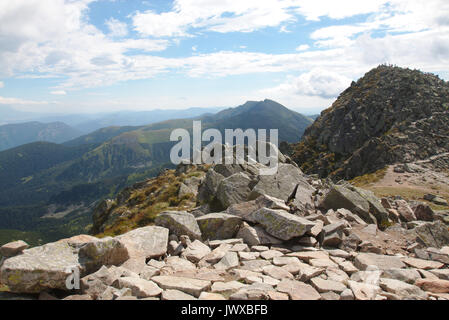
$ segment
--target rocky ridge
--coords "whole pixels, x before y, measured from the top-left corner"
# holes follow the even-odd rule
[[[286,156],[279,154],[280,165],[277,174],[270,176],[259,175],[262,164],[247,162],[241,165],[217,165],[204,169],[205,173],[193,182],[189,173],[198,172],[198,167],[183,165],[168,174],[177,182],[175,190],[179,193],[187,188],[195,196],[184,209],[162,211],[154,216],[153,226],[143,226],[123,234],[101,238],[84,235],[29,249],[23,242],[8,244],[1,248],[0,282],[8,287],[10,292],[34,294],[42,299],[125,300],[138,299],[186,300],[191,299],[220,300],[224,299],[247,300],[387,300],[416,299],[449,300],[449,233],[445,214],[436,213],[424,203],[408,202],[397,197],[379,199],[374,194],[343,181],[337,184],[306,175]],[[137,205],[135,190],[145,190],[151,182],[145,182],[131,190],[119,202],[128,206]],[[101,229],[103,223],[116,214],[113,207],[98,208],[96,228]],[[67,290],[66,281],[75,266],[80,271],[81,283],[78,290]]]
[[[423,73],[419,71],[382,65],[372,70],[342,93],[334,104],[328,109],[322,112],[320,117],[306,131],[302,140],[299,144],[291,146],[292,159],[307,173],[316,173],[323,177],[330,176],[333,180],[350,179],[382,169],[388,165],[409,163],[426,159],[449,152],[449,146],[449,84],[435,75]],[[441,158],[436,169],[449,169],[447,158]]]

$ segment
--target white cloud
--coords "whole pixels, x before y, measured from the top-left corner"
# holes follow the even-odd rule
[[[86,87],[94,84],[99,85],[112,83],[118,79],[110,76],[111,72],[123,71],[132,67],[129,63],[126,53],[136,49],[145,52],[152,52],[165,50],[170,43],[166,40],[138,39],[125,39],[115,40],[110,38],[88,22],[86,15],[88,11],[88,4],[95,0],[47,0],[44,4],[38,0],[0,1],[0,76],[37,77],[67,78],[68,80],[61,84],[61,88],[74,87]],[[86,82],[75,82],[84,78]]]
[[[109,29],[110,31],[109,35],[113,37],[124,37],[128,35],[128,29],[127,24],[116,19],[112,18],[109,18],[105,23]]]
[[[128,29],[126,23],[113,19],[106,20],[110,33],[106,35],[88,22],[88,5],[95,0],[48,0],[44,3],[38,0],[1,0],[0,5],[0,77],[13,76],[19,78],[60,78],[60,84],[53,89],[56,93],[73,89],[104,86],[123,81],[145,79],[172,72],[193,77],[211,78],[247,74],[267,73],[292,74],[281,86],[267,90],[282,100],[288,101],[288,97],[307,97],[321,103],[328,100],[344,88],[343,83],[356,79],[371,68],[381,63],[387,62],[432,72],[446,71],[449,60],[448,38],[449,34],[449,2],[445,0],[388,0],[359,1],[353,0],[324,0],[320,1],[298,0],[247,0],[243,1],[225,0],[176,0],[171,11],[160,13],[153,11],[136,12],[131,18],[130,26],[147,38],[130,38],[126,36]],[[195,53],[185,57],[167,58],[157,54],[185,36],[192,37],[201,35],[205,31],[224,32],[250,32],[270,27],[280,30],[290,27],[300,17],[313,21],[327,17],[326,23],[328,27],[315,30],[310,34],[314,50],[303,44],[290,54],[269,54],[261,52],[244,52],[245,46],[241,46],[237,51],[222,51],[206,54]],[[355,16],[362,14],[369,16],[359,18],[360,22],[346,25],[332,20]]]
[[[309,45],[305,44],[301,45],[296,48],[296,51],[305,51],[309,49],[310,47]]]
[[[316,68],[310,71],[311,72],[304,73],[297,77],[290,77],[288,81],[274,88],[265,90],[266,93],[270,95],[275,94],[275,95],[284,94],[284,95],[315,96],[325,99],[330,99],[335,97],[350,85],[351,79],[337,73],[323,69]]]
[[[0,88],[4,88],[4,82],[0,81]]]
[[[38,101],[26,100],[18,98],[12,98],[4,97],[0,96],[0,105],[24,105],[43,105],[48,104],[48,102],[42,101]]]
[[[280,24],[294,20],[294,15],[290,12],[292,7],[292,1],[288,0],[247,0],[243,1],[225,0],[218,1],[212,0],[175,0],[172,11],[162,13],[158,14],[151,10],[143,12],[137,12],[133,17],[133,23],[135,30],[146,36],[164,37],[183,36],[187,36],[189,29],[200,28],[221,33],[234,32],[251,32],[262,28],[279,26]]]
[[[66,91],[62,90],[59,90],[55,91],[51,91],[50,93],[53,95],[65,95],[67,94]]]

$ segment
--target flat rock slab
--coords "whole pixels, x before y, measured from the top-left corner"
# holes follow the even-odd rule
[[[407,258],[403,258],[402,261],[409,266],[414,268],[428,270],[434,269],[438,269],[442,268],[445,264],[436,261],[432,261],[414,258],[408,257]]]
[[[218,263],[214,265],[214,268],[218,270],[227,270],[239,266],[239,261],[238,254],[235,252],[227,252],[223,257]]]
[[[284,279],[276,287],[277,291],[288,294],[292,300],[321,300],[320,294],[311,286],[302,282],[294,280],[290,280]]]
[[[277,244],[281,244],[282,240],[276,238],[267,233],[262,227],[258,226],[251,226],[245,222],[244,222],[239,231],[236,237],[242,238],[244,242],[250,246],[264,245]]]
[[[182,256],[186,258],[188,260],[194,263],[198,262],[211,252],[211,250],[209,247],[198,240],[195,240],[195,241],[189,244],[186,249],[182,254]]]
[[[213,301],[226,300],[226,299],[223,295],[216,293],[202,292],[198,300],[209,300]]]
[[[283,210],[276,210],[263,208],[253,213],[252,218],[264,227],[265,230],[271,235],[285,241],[289,240],[293,238],[302,237],[305,233],[310,231],[315,225],[315,223],[303,218],[291,214]]]
[[[449,280],[449,269],[440,269],[436,270],[430,270],[431,273],[435,275],[440,279],[445,280]]]
[[[264,251],[260,253],[260,255],[263,259],[268,260],[270,260],[276,257],[280,257],[284,254],[276,250],[267,250],[269,251]]]
[[[116,280],[113,284],[113,286],[119,289],[128,288],[132,290],[132,295],[139,298],[143,298],[159,296],[162,292],[161,288],[156,284],[152,281],[145,280],[140,278],[128,277],[124,277]]]
[[[335,281],[331,280],[325,280],[321,278],[317,277],[310,280],[311,284],[318,292],[322,293],[332,291],[332,292],[341,293],[348,288],[340,282]]]
[[[237,281],[231,281],[229,282],[216,282],[213,284],[211,289],[212,293],[230,294],[231,293],[235,292],[242,288],[246,286],[246,285],[241,283]]]
[[[137,257],[143,257],[147,259],[152,258],[156,258],[164,255],[167,251],[169,229],[156,226],[150,226],[142,228],[136,229],[118,237],[115,238],[119,240],[127,247],[130,258]]]
[[[263,268],[263,273],[268,276],[278,280],[287,279],[294,279],[294,276],[289,272],[283,268],[277,266],[269,265],[264,267]]]
[[[367,283],[362,283],[349,280],[348,283],[349,288],[352,290],[355,299],[358,300],[374,300],[378,294],[379,293],[381,292],[381,288],[379,286]]]
[[[407,298],[414,297],[423,299],[427,299],[427,294],[423,291],[417,286],[409,284],[399,280],[393,279],[380,279],[380,286],[384,291],[388,292]]]
[[[157,276],[152,278],[152,281],[159,285],[162,289],[167,290],[171,289],[178,290],[196,297],[200,296],[201,292],[206,291],[210,288],[211,282],[209,281],[194,279],[170,276]]]
[[[211,213],[197,218],[197,222],[201,230],[203,239],[212,240],[230,239],[236,236],[242,223],[242,219],[240,217],[227,214],[223,213]]]
[[[4,256],[5,257],[11,257],[16,255],[20,253],[24,250],[30,247],[29,246],[26,242],[25,242],[21,240],[17,241],[16,241],[8,243],[0,247],[0,254]]]
[[[77,252],[77,249],[65,242],[50,243],[42,246],[24,250],[22,254],[17,256],[6,259],[3,263],[0,270],[0,282],[8,286],[11,292],[22,293],[38,293],[50,289],[69,290],[66,286],[66,280],[72,273],[73,268],[77,268],[82,274],[82,269]]]
[[[366,270],[368,266],[377,266],[381,270],[386,270],[394,268],[405,268],[405,264],[401,260],[399,257],[393,256],[380,255],[371,253],[359,253],[354,261],[354,265],[360,270]]]
[[[193,215],[185,211],[168,211],[160,213],[155,220],[155,225],[167,228],[170,230],[170,234],[174,234],[178,236],[186,235],[193,239],[201,239],[201,232],[197,222]]]
[[[218,247],[223,244],[234,245],[243,243],[243,241],[241,238],[238,238],[234,239],[216,240],[209,241],[209,246],[213,249],[217,248]]]
[[[402,269],[394,268],[392,269],[384,270],[382,274],[381,275],[382,278],[387,278],[399,280],[410,284],[414,284],[416,280],[420,279],[421,277],[420,273],[415,269]]]
[[[329,259],[329,255],[327,252],[323,251],[304,251],[302,252],[295,252],[289,253],[285,256],[291,257],[295,257],[306,262],[308,262],[312,259]]]
[[[196,298],[191,295],[190,295],[178,290],[166,290],[164,291],[163,291],[161,296],[161,300],[196,300]]]
[[[449,293],[449,281],[445,280],[437,279],[418,279],[415,283],[415,285],[421,288],[422,290],[434,293]]]
[[[249,261],[243,261],[241,266],[240,269],[248,270],[256,272],[262,272],[264,267],[271,264],[269,261],[265,260],[251,260]]]

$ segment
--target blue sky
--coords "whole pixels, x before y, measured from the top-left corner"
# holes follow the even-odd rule
[[[273,99],[291,108],[307,114],[317,113],[330,106],[340,92],[372,68],[382,63],[389,63],[435,73],[445,79],[449,79],[449,5],[447,0],[341,0],[337,1],[325,0],[151,0],[143,1],[131,0],[1,0],[0,5],[0,108],[7,106],[29,111],[73,113],[127,110],[173,109],[193,107],[238,106],[248,100]]]

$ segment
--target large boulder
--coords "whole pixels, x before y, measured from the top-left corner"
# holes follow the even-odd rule
[[[431,207],[425,204],[418,204],[414,210],[414,214],[418,220],[431,222],[435,220],[435,214]]]
[[[359,253],[356,257],[354,261],[354,265],[360,270],[366,270],[370,266],[376,266],[380,270],[387,270],[397,268],[405,268],[405,264],[401,260],[399,257],[394,256],[380,255],[372,253]]]
[[[81,247],[79,251],[79,259],[81,263],[85,266],[86,272],[91,273],[96,271],[102,267],[102,266],[119,265],[129,259],[128,251],[124,244],[118,240],[113,238],[108,237],[97,241],[90,242]]]
[[[415,215],[413,211],[406,201],[404,200],[396,200],[397,211],[399,214],[402,220],[406,222],[409,222],[417,220]]]
[[[136,229],[125,234],[115,238],[123,243],[128,250],[130,258],[142,258],[146,259],[159,257],[164,255],[167,251],[169,232],[167,228],[156,226],[149,226],[142,228]]]
[[[231,215],[224,213],[214,213],[206,215],[197,218],[196,220],[202,233],[203,239],[213,240],[217,240],[230,239],[234,238],[238,231],[242,223],[242,219],[240,217]]]
[[[21,240],[17,241],[16,241],[8,243],[0,247],[0,255],[4,256],[5,257],[11,257],[16,255],[20,253],[24,250],[30,247],[29,246],[26,242],[25,242]]]
[[[258,177],[257,183],[252,190],[250,196],[249,200],[253,200],[256,199],[262,195],[266,195],[287,201],[293,193],[298,184],[298,182],[302,180],[303,174],[300,169],[290,164],[279,164],[278,170],[276,174],[272,175],[262,175]]]
[[[377,222],[376,218],[370,213],[370,206],[369,202],[365,199],[358,193],[349,189],[344,186],[338,185],[333,185],[330,190],[322,201],[320,206],[326,209],[330,209],[337,210],[343,208],[355,213],[363,219],[366,223],[371,224],[376,224]]]
[[[174,234],[178,236],[186,235],[193,239],[201,239],[201,232],[199,227],[194,216],[188,212],[182,211],[177,212],[175,211],[169,211],[161,213],[157,216],[155,220],[155,224],[162,227],[169,228],[170,234]]]
[[[250,186],[252,181],[250,177],[244,173],[237,173],[222,180],[219,185],[217,191],[216,197],[220,202],[223,208],[227,208],[232,205],[246,201],[251,191]]]
[[[220,183],[225,177],[222,175],[218,173],[212,168],[213,169],[208,170],[208,171],[204,180],[200,186],[198,192],[198,197],[197,195],[198,200],[202,203],[209,203],[213,201],[217,192],[218,187]]]
[[[370,212],[376,219],[379,224],[387,223],[388,219],[388,213],[384,207],[383,206],[380,199],[376,197],[374,193],[371,191],[355,187],[351,185],[348,187],[357,193],[369,203],[369,208]]]
[[[78,248],[67,241],[58,241],[60,242],[50,243],[45,245],[24,250],[22,254],[17,256],[6,259],[3,263],[0,270],[0,282],[8,286],[10,291],[18,293],[38,293],[50,289],[68,290],[66,285],[66,281],[73,273],[74,268],[80,271],[80,275],[84,274],[84,268],[79,261]]]
[[[282,240],[276,238],[267,233],[263,228],[257,225],[253,227],[244,222],[238,233],[236,238],[241,238],[244,242],[250,246],[264,245],[275,244],[281,244]]]
[[[434,222],[426,222],[415,228],[411,232],[417,237],[417,241],[426,246],[427,247],[441,248],[449,245],[449,233],[448,229],[446,225],[440,221]]]
[[[258,223],[271,235],[275,237],[286,241],[295,238],[300,237],[311,230],[314,227],[315,223],[300,217],[291,214],[284,210],[276,210],[265,208],[263,208],[253,213],[252,218]]]
[[[237,216],[241,217],[245,221],[252,223],[256,222],[251,218],[253,213],[262,208],[279,209],[286,210],[286,211],[290,210],[290,207],[286,205],[284,200],[279,199],[266,195],[261,195],[258,199],[231,205],[226,211],[226,213]]]
[[[301,178],[296,182],[298,183],[296,189],[294,196],[293,205],[295,205],[298,209],[302,211],[307,210],[313,210],[315,206],[313,197],[315,192],[316,192],[315,188],[310,185],[305,178],[306,177],[301,176]]]

